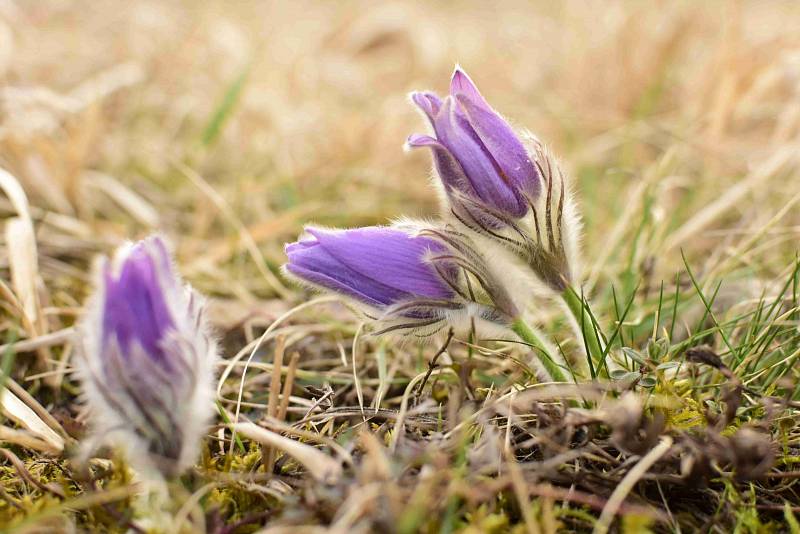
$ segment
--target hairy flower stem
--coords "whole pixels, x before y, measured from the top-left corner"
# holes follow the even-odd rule
[[[573,287],[568,286],[561,294],[562,298],[571,314],[577,326],[578,332],[588,356],[592,378],[599,376],[607,376],[607,368],[604,363],[604,351],[601,345],[598,332],[596,331],[592,313],[586,301],[582,297]]]
[[[512,325],[511,329],[526,343],[532,346],[535,352],[553,382],[568,382],[562,370],[556,363],[550,354],[545,344],[539,337],[534,330],[521,319],[517,319]]]

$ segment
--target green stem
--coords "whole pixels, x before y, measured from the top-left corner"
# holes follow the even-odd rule
[[[567,287],[562,293],[562,298],[576,322],[581,332],[583,341],[589,360],[589,364],[592,378],[596,378],[597,374],[601,371],[601,367],[605,368],[604,361],[604,351],[600,343],[598,332],[596,331],[593,316],[587,303],[577,291],[571,287]],[[608,371],[602,371],[604,376]]]
[[[555,382],[567,382],[562,370],[556,363],[550,354],[546,346],[533,329],[521,319],[517,319],[512,325],[511,329],[526,343],[530,344],[534,349],[534,351],[552,380]]]

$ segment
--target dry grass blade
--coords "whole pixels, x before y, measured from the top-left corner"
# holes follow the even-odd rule
[[[38,271],[37,267],[38,263],[34,231],[30,221],[23,218],[15,217],[6,221],[6,241],[8,248],[12,252],[9,256],[12,284],[16,295],[25,314],[26,322],[37,330],[30,332],[31,336],[36,336],[44,323],[41,317],[37,289]]]
[[[71,340],[75,337],[76,330],[73,326],[29,339],[7,344],[0,345],[0,354],[12,348],[16,353],[34,351],[42,348],[55,346],[63,344]]]
[[[358,401],[362,416],[365,417],[364,410],[364,400],[362,387],[358,372],[356,363],[359,340],[364,327],[364,323],[361,323],[353,339],[353,342],[351,354],[352,373]],[[344,348],[340,346],[340,350],[345,364],[346,364],[346,357],[344,352]]]
[[[62,453],[63,449],[56,447],[51,443],[41,438],[35,433],[28,431],[16,429],[0,425],[0,442],[6,442],[29,448],[46,454],[57,455]]]
[[[139,222],[149,228],[157,228],[159,225],[159,215],[157,210],[146,200],[138,194],[115,178],[109,175],[97,172],[88,172],[86,176],[87,183],[95,187],[106,195]]]
[[[0,186],[11,202],[14,209],[19,217],[32,223],[29,205],[27,197],[22,187],[19,182],[14,176],[4,169],[0,168]]]
[[[668,436],[664,436],[656,447],[646,454],[625,476],[617,486],[603,509],[599,518],[593,530],[593,534],[606,534],[625,499],[635,485],[654,463],[659,460],[662,456],[668,452],[673,443],[672,437]]]
[[[0,186],[9,198],[18,215],[6,220],[5,233],[11,279],[17,301],[22,309],[22,322],[30,337],[47,334],[48,326],[41,309],[38,292],[40,283],[39,262],[36,238],[27,198],[17,179],[5,170],[0,169]],[[49,370],[50,350],[45,346],[40,346],[37,350],[39,366],[42,370]],[[57,377],[48,377],[47,382],[52,385],[56,383]]]
[[[342,476],[342,468],[340,463],[313,447],[280,435],[251,423],[236,423],[230,426],[232,430],[267,447],[273,447],[282,451],[296,460],[306,468],[311,476],[316,480],[327,483],[335,483]]]
[[[53,430],[57,432],[62,437],[69,439],[67,434],[61,425],[49,411],[43,406],[25,389],[19,385],[16,381],[9,377],[5,377],[4,382],[5,387],[17,397],[40,418]]]
[[[268,398],[268,413],[269,417],[276,417],[278,412],[279,399],[281,387],[281,378],[283,362],[286,344],[286,336],[279,336],[276,340],[276,344],[274,352],[273,365],[273,371],[271,377],[270,388]]]
[[[441,374],[456,374],[454,370],[449,368],[438,368],[421,373],[414,377],[406,386],[400,402],[400,408],[395,423],[390,444],[390,449],[392,453],[396,450],[402,435],[404,435],[404,426],[406,417],[408,414],[408,403],[416,387],[424,380],[431,377],[435,377]]]
[[[293,389],[295,376],[300,357],[299,353],[295,351],[292,354],[287,372],[286,380],[285,380],[281,395],[281,401],[277,416],[278,420],[285,420],[287,413],[290,400],[290,396]]]
[[[272,418],[277,417],[281,384],[281,376],[286,343],[286,336],[279,336],[276,340],[270,386],[268,397],[268,408],[267,415]],[[268,446],[262,446],[262,461],[265,471],[268,473],[272,472],[275,457],[275,453],[274,449]]]
[[[260,424],[270,430],[280,433],[285,436],[293,436],[304,439],[308,442],[318,443],[328,447],[339,456],[344,464],[352,466],[354,462],[350,453],[341,445],[331,438],[321,433],[310,430],[306,430],[275,419],[265,419]]]
[[[34,230],[27,197],[18,180],[8,172],[0,168],[0,186],[8,197],[18,216],[7,220],[5,230],[7,251],[9,251],[9,258],[12,282],[16,295],[20,302],[28,322],[38,328],[42,326],[41,322],[37,290],[38,272],[38,257]]]
[[[37,284],[37,257],[34,232],[29,220],[22,218],[16,217],[6,220],[6,241],[9,251],[13,251],[9,256],[12,283],[16,295],[25,314],[25,319],[28,324],[38,328],[40,321],[38,297],[36,288]],[[34,336],[38,333],[34,331],[30,335]]]
[[[51,428],[32,410],[21,400],[7,389],[4,389],[0,394],[0,402],[4,414],[11,419],[31,432],[36,436],[48,443],[54,451],[61,452],[64,447],[64,439],[60,436]]]

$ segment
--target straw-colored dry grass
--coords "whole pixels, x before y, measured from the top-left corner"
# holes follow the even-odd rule
[[[0,210],[4,218],[0,265],[2,366],[6,373],[0,441],[0,530],[5,532],[162,530],[243,533],[267,527],[269,532],[538,532],[607,530],[798,532],[798,457],[798,244],[800,240],[800,6],[792,2],[419,2],[33,2],[0,0],[0,168]],[[402,152],[404,138],[424,125],[405,98],[409,89],[444,89],[454,62],[464,66],[497,108],[553,146],[576,183],[585,221],[586,285],[598,323],[632,374],[590,386],[537,387],[518,345],[454,339],[421,394],[414,392],[438,347],[359,336],[359,320],[337,303],[320,301],[273,322],[310,297],[279,278],[284,243],[294,239],[305,222],[346,227],[379,223],[401,215],[436,216],[427,154]],[[159,522],[122,459],[103,449],[87,468],[68,461],[85,429],[72,372],[74,323],[91,288],[90,266],[96,255],[157,230],[172,238],[184,277],[212,298],[211,313],[224,347],[220,404],[222,413],[195,470],[170,485],[171,497]],[[555,303],[536,302],[530,316],[569,353],[581,350]],[[256,347],[239,401],[242,364]],[[224,418],[234,418],[239,405],[236,443]],[[276,390],[292,374],[288,400]],[[284,361],[280,378],[271,363],[279,353]]]

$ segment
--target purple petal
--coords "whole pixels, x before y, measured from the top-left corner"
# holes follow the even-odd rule
[[[408,146],[416,148],[421,147],[429,148],[433,151],[434,162],[438,174],[444,185],[447,192],[456,191],[462,192],[472,197],[478,196],[460,164],[447,147],[446,147],[436,139],[426,135],[414,134],[409,137],[407,142]]]
[[[519,217],[523,217],[529,208],[506,179],[491,154],[482,143],[452,97],[445,98],[441,113],[437,117],[435,131],[440,142],[447,147],[460,164],[478,197],[491,206]]]
[[[423,147],[429,147],[435,145],[439,145],[438,140],[428,135],[422,134],[411,134],[407,140],[407,145],[414,148]]]
[[[426,115],[433,127],[435,119],[441,109],[442,103],[441,99],[436,94],[429,92],[412,92],[411,97],[412,100]]]
[[[388,228],[370,227],[344,231],[330,231],[315,229],[308,230],[331,256],[354,271],[381,284],[418,296],[433,298],[452,298],[452,291],[439,277],[433,268],[425,259],[430,251],[437,252],[444,250],[441,244],[431,239],[422,237],[414,237],[402,231]]]
[[[330,254],[315,239],[297,242],[286,246],[286,250],[289,261],[286,266],[288,271],[298,277],[311,283],[333,291],[339,292],[375,307],[381,307],[409,297],[407,293],[377,282],[351,269]]]
[[[454,97],[463,95],[475,105],[480,107],[488,111],[492,111],[491,107],[478,90],[475,84],[463,70],[457,66],[451,78],[450,93]]]
[[[160,276],[159,270],[170,269],[169,258],[158,252],[152,256],[146,241],[133,246],[124,260],[118,277],[115,279],[109,265],[104,274],[106,288],[103,315],[103,326],[104,338],[115,336],[123,352],[135,341],[141,345],[150,357],[157,360],[163,360],[161,342],[167,329],[175,327],[159,281],[163,279],[170,280],[171,271],[167,276]]]
[[[495,112],[489,108],[478,105],[462,93],[456,97],[461,107],[465,112],[470,124],[484,146],[492,156],[513,187],[534,197],[540,192],[540,180],[538,172],[526,149],[510,125]]]
[[[313,239],[308,239],[286,244],[284,248],[284,252],[288,255],[296,252],[300,252],[306,249],[311,248],[318,246],[317,240]]]

